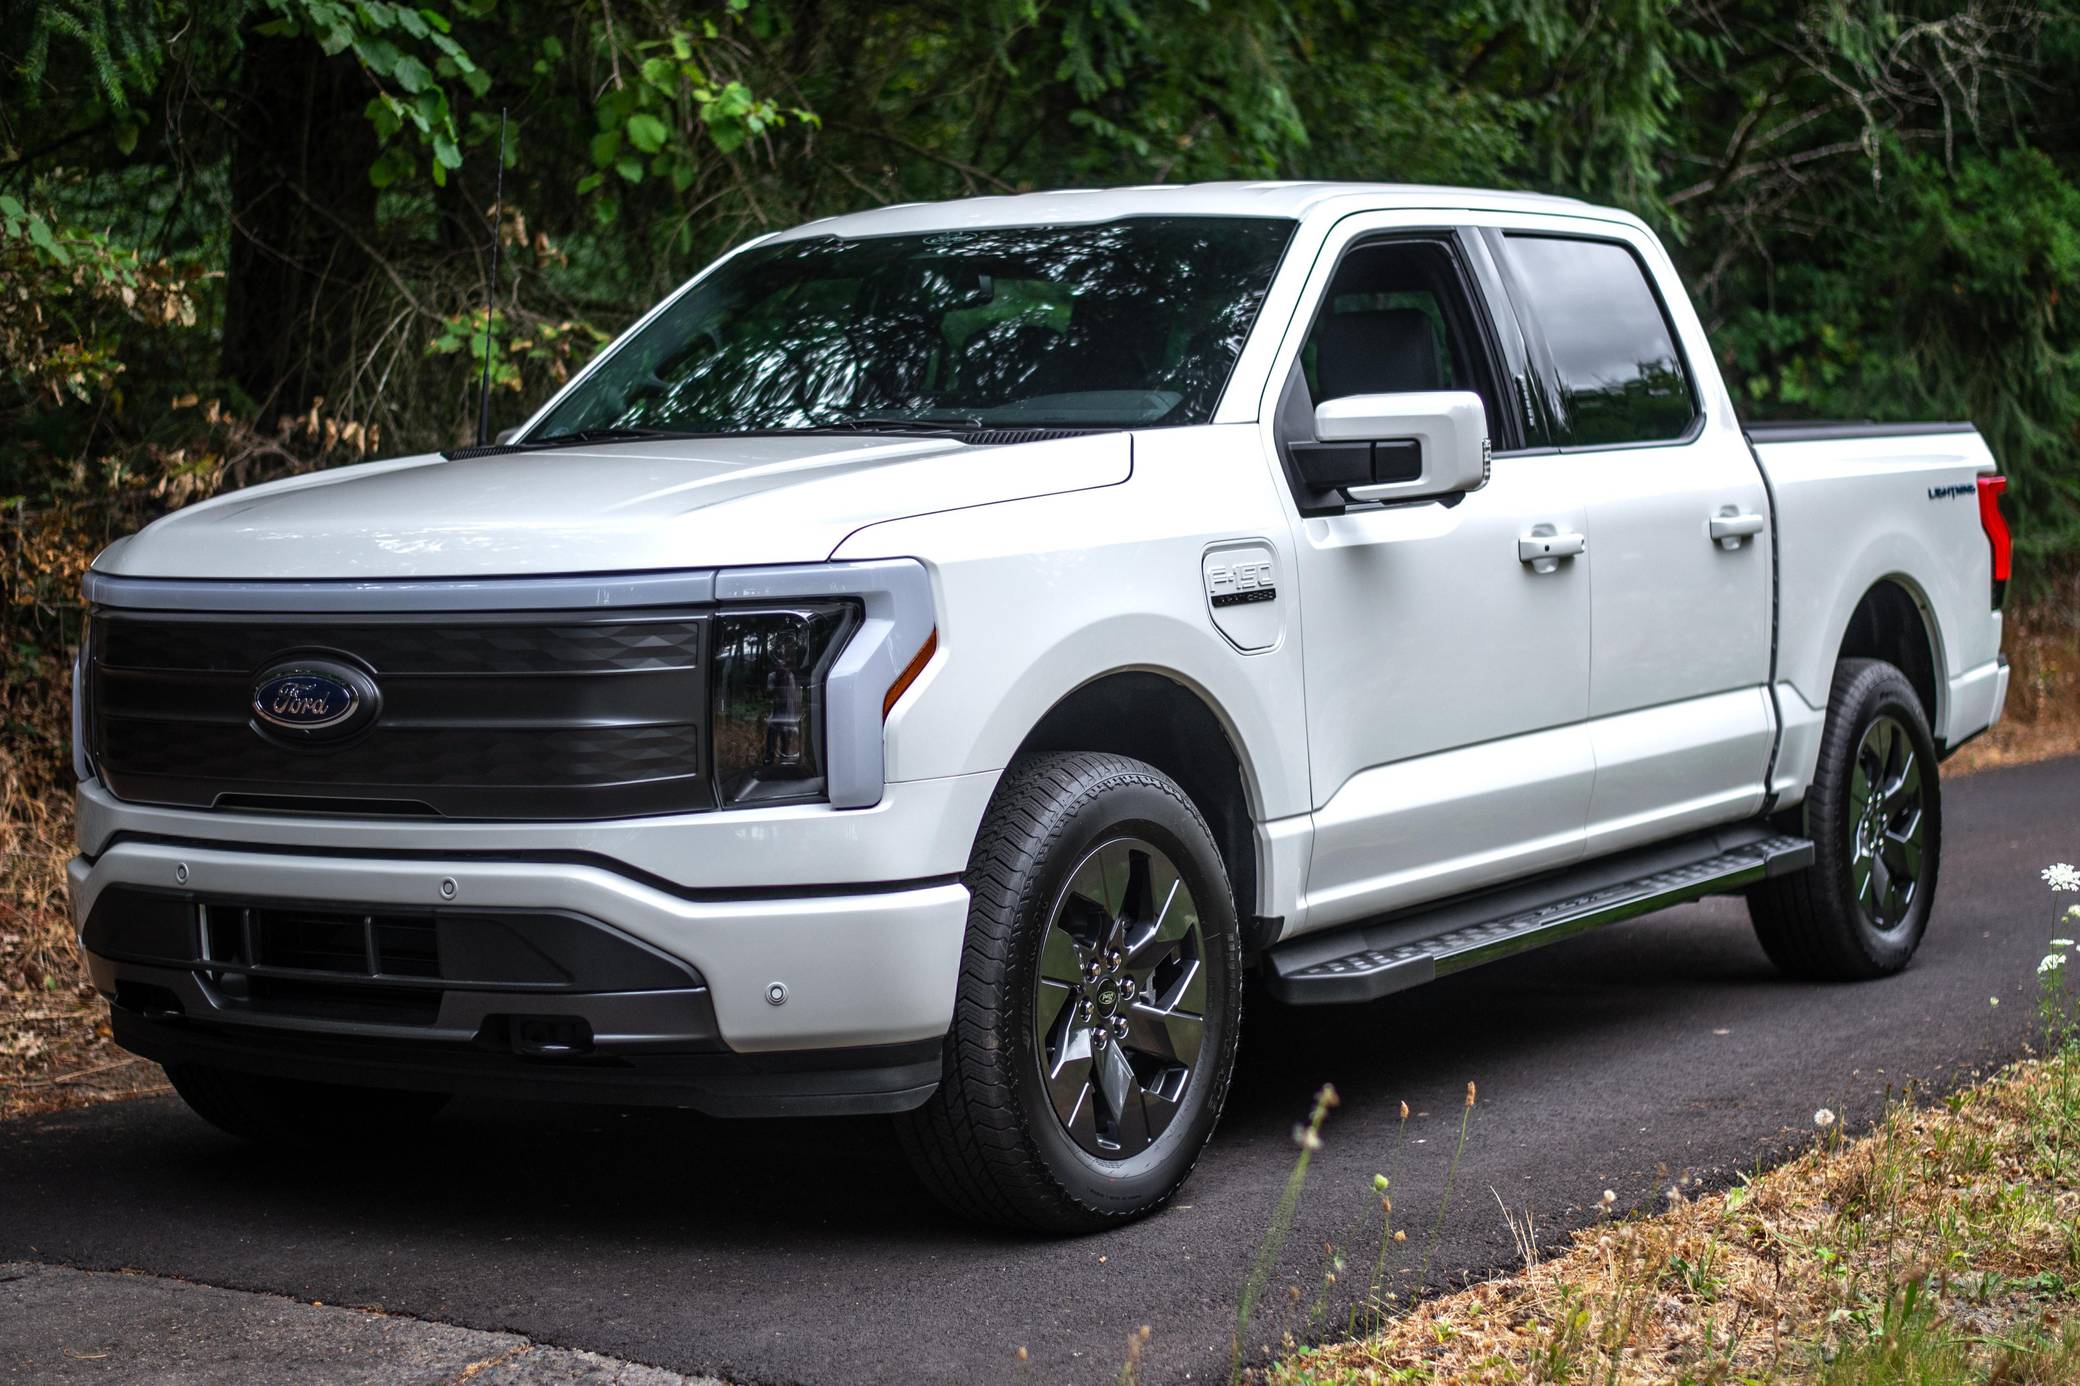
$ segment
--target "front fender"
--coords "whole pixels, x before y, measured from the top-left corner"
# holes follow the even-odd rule
[[[1248,490],[1221,482],[1221,456],[1201,452],[1196,485],[1171,491],[1158,468],[1137,462],[1135,478],[1125,485],[889,522],[853,536],[833,558],[906,555],[921,558],[933,575],[940,644],[930,666],[892,712],[886,729],[888,776],[897,781],[1003,768],[1045,713],[1078,688],[1114,672],[1159,673],[1198,693],[1221,723],[1241,761],[1253,815],[1259,822],[1306,812],[1309,806],[1297,631],[1297,594],[1286,584],[1286,639],[1260,654],[1240,652],[1213,626],[1200,565],[1209,543],[1254,538],[1273,547],[1281,571],[1292,572],[1289,535],[1262,528],[1266,509],[1247,505]],[[1240,472],[1252,458],[1238,448],[1232,462]]]

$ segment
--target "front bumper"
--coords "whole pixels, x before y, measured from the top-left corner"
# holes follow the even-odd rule
[[[785,895],[813,882],[815,895],[846,888],[872,892],[886,882],[951,878],[962,873],[998,775],[995,771],[890,783],[872,808],[837,810],[820,803],[608,820],[560,821],[487,821],[192,810],[118,801],[97,778],[81,782],[76,796],[79,849],[97,860],[115,843],[136,839],[173,841],[242,852],[299,852],[411,860],[434,855],[543,861],[588,859],[635,879],[653,880],[674,892],[718,899]]]
[[[423,1090],[490,1098],[685,1107],[718,1117],[790,1117],[880,1115],[910,1110],[928,1100],[940,1078],[942,1058],[940,1041],[759,1056],[708,1052],[606,1056],[552,1061],[475,1048],[400,1040],[370,1040],[294,1032],[262,1032],[210,1026],[117,1005],[111,1011],[114,1037],[121,1047],[161,1064],[198,1063],[281,1078],[355,1086]]]
[[[854,887],[797,895],[747,891],[748,899],[673,892],[598,864],[237,849],[219,845],[127,839],[69,864],[73,913],[97,983],[112,999],[149,998],[115,1008],[118,1042],[163,1062],[191,1058],[318,1079],[528,1095],[666,1101],[722,1112],[886,1110],[920,1101],[936,1079],[938,1044],[950,1024],[968,901],[966,888],[951,879],[879,890]],[[473,919],[553,914],[588,922],[682,967],[677,986],[643,982],[634,990],[543,993],[478,989],[442,992],[437,1013],[404,1025],[315,1013],[257,1014],[230,1002],[201,970],[112,945],[94,910],[110,891],[116,903],[139,891],[224,909],[252,902],[291,902],[328,910],[443,918],[444,928],[469,930]],[[512,1016],[582,1019],[591,1038],[585,1053],[564,1059],[495,1048]]]

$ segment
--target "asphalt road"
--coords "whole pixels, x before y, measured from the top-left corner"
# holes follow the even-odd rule
[[[1414,1107],[1394,1179],[1410,1239],[1397,1248],[1389,1279],[1404,1292],[1418,1281],[1469,1079],[1481,1094],[1429,1280],[1436,1285],[1505,1268],[1513,1256],[1498,1199],[1554,1237],[1589,1220],[1605,1187],[1626,1207],[1652,1205],[1678,1182],[1710,1188],[1808,1138],[1821,1106],[1860,1123],[1908,1079],[1941,1088],[2022,1051],[2033,1019],[2034,970],[2062,904],[2038,878],[2047,862],[2080,860],[2080,757],[1974,776],[1947,786],[1944,868],[1935,920],[1916,963],[1898,978],[1842,988],[1789,983],[1772,973],[1733,901],[1689,906],[1356,1009],[1257,1009],[1248,1019],[1236,1090],[1216,1138],[1176,1208],[1137,1226],[1087,1239],[1041,1242],[980,1232],[943,1217],[919,1190],[878,1122],[728,1123],[669,1113],[480,1106],[453,1110],[427,1142],[312,1163],[253,1152],[215,1134],[168,1098],[0,1125],[0,1259],[146,1272],[400,1314],[744,1382],[1097,1381],[1114,1377],[1131,1333],[1147,1323],[1146,1380],[1206,1379],[1224,1374],[1237,1294],[1294,1155],[1291,1130],[1324,1080],[1344,1098],[1329,1123],[1256,1346],[1307,1323],[1285,1288],[1318,1283],[1324,1239],[1341,1239],[1372,1204],[1369,1180],[1393,1158],[1401,1099]],[[1370,1264],[1377,1225],[1359,1229],[1353,1262]]]

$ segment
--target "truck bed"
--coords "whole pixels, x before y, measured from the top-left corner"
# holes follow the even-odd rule
[[[1911,422],[1880,422],[1869,420],[1816,420],[1743,421],[1743,430],[1753,444],[1834,441],[1950,434],[1975,432],[1975,426],[1968,421]]]
[[[1992,595],[1990,547],[1981,520],[1975,479],[1997,469],[1984,441],[1971,423],[1804,420],[1743,425],[1769,487],[1776,522],[1777,606],[1776,698],[1784,737],[1772,787],[1785,794],[1801,790],[1815,759],[1832,676],[1853,611],[1878,589],[1898,589],[1886,618],[1919,622],[1928,655],[1924,670],[1907,670],[1923,687],[1939,748],[1954,747],[1995,720],[2005,684],[1998,662],[2001,622]]]

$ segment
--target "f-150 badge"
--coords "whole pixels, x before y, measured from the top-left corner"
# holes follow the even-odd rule
[[[1212,605],[1218,608],[1276,599],[1276,590],[1272,564],[1268,559],[1258,560],[1243,558],[1238,561],[1210,563],[1206,569],[1207,588]]]
[[[1278,601],[1276,552],[1265,540],[1244,540],[1218,544],[1205,551],[1202,560],[1202,576],[1212,622],[1237,649],[1247,653],[1268,650],[1278,645],[1282,637],[1285,604]]]

